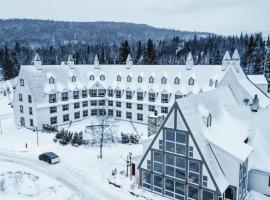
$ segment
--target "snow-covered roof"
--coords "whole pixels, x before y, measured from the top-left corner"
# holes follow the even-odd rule
[[[252,81],[248,79],[244,72],[242,70],[238,71],[234,67],[230,66],[227,70],[221,81],[219,82],[218,87],[228,85],[231,89],[233,93],[239,104],[245,104],[244,101],[245,99],[249,99],[249,103],[253,99],[255,95],[258,95],[260,107],[265,108],[270,107],[270,98],[255,85]]]
[[[250,80],[251,81],[255,84],[261,84],[268,85],[268,83],[265,76],[262,74],[260,75],[248,75],[248,77]]]
[[[124,90],[127,88],[136,91],[140,88],[146,92],[152,89],[158,92],[166,89],[168,93],[174,93],[179,90],[181,93],[186,94],[191,91],[193,94],[197,94],[202,87],[204,92],[214,89],[208,85],[211,78],[221,80],[226,71],[222,71],[222,65],[194,65],[191,70],[186,70],[185,65],[132,65],[130,69],[126,69],[126,65],[99,65],[99,69],[94,65],[75,65],[71,68],[67,65],[42,65],[42,70],[36,70],[35,66],[31,65],[27,66],[22,66],[20,72],[20,77],[24,78],[27,83],[32,93],[34,99],[38,102],[44,102],[48,100],[44,98],[48,88],[55,87],[55,91],[61,92],[61,88],[71,90],[75,88],[86,88],[90,89],[98,80],[106,89],[110,87],[114,89],[118,87]],[[55,82],[54,86],[49,86],[48,73],[53,77]],[[161,84],[161,79],[164,75],[166,71],[167,84]],[[180,85],[174,84],[174,78],[180,76]],[[192,76],[195,80],[195,85],[189,85],[188,82]],[[142,83],[138,83],[137,78],[143,73],[143,79]],[[121,74],[122,79],[121,82],[117,82],[117,74]],[[154,83],[149,83],[149,77],[154,75]],[[127,75],[131,75],[132,81],[127,83]],[[105,80],[101,82],[100,77],[101,73],[105,76]],[[71,82],[71,78],[74,74],[76,78],[76,82]],[[92,73],[95,77],[95,80],[90,80],[89,77]]]
[[[239,53],[237,49],[236,48],[233,54],[232,59],[233,60],[240,60],[240,58]]]
[[[235,98],[233,93],[229,87],[225,86],[209,92],[199,94],[186,98],[177,100],[178,105],[181,110],[194,137],[216,181],[220,191],[224,191],[228,186],[228,179],[226,178],[229,174],[224,175],[221,168],[229,167],[231,166],[222,166],[216,159],[211,148],[211,145],[216,145],[225,152],[241,162],[245,160],[252,151],[252,147],[244,143],[244,141],[247,137],[248,129],[249,128],[246,123],[234,117],[232,113],[227,110],[227,105],[239,106],[237,101]],[[212,124],[210,127],[206,127],[205,118],[211,112],[212,120]]]

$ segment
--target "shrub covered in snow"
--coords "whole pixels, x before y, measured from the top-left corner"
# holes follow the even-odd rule
[[[139,137],[137,135],[131,134],[127,134],[121,133],[121,143],[124,144],[138,144],[139,142]]]
[[[80,133],[75,132],[74,134],[73,132],[66,130],[62,129],[56,133],[54,140],[54,142],[58,142],[63,145],[72,144],[74,146],[79,146],[83,144],[86,144],[86,142],[83,137],[83,132],[78,132]]]

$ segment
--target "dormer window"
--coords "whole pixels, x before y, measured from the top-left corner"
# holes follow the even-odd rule
[[[127,82],[131,82],[131,78],[132,80],[131,76],[127,76]]]
[[[49,84],[54,84],[54,79],[55,78],[51,77],[49,79]]]
[[[24,86],[24,79],[20,79],[20,86]]]
[[[149,79],[149,83],[154,83],[154,78],[151,76]]]
[[[162,77],[161,82],[161,84],[166,84],[167,83],[167,79],[164,77]]]
[[[119,74],[117,77],[117,81],[120,82],[121,80],[121,76]]]
[[[103,75],[100,76],[100,81],[105,81],[105,76]]]
[[[194,79],[191,77],[188,82],[189,85],[194,85]]]
[[[140,75],[138,78],[138,83],[142,83],[142,77]]]
[[[174,80],[174,84],[177,85],[181,84],[180,83],[180,80],[177,76]]]
[[[94,81],[95,79],[94,75],[90,75],[89,80]]]
[[[73,81],[71,82],[76,82],[76,77],[73,75],[71,79]]]

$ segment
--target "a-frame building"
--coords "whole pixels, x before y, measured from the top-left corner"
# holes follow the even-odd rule
[[[199,112],[196,115],[197,109],[197,105],[192,105],[192,101],[182,108],[179,102],[175,102],[157,133],[145,152],[138,166],[140,174],[140,179],[139,186],[150,191],[170,198],[184,200],[203,200],[226,199],[242,199],[244,195],[240,198],[238,189],[239,182],[233,185],[228,174],[227,176],[227,166],[225,166],[218,156],[216,146],[207,140],[201,130],[203,124],[196,124],[202,120]],[[216,93],[228,93],[231,99],[233,99],[229,88],[222,88]],[[241,164],[237,163],[235,166],[231,166],[238,174]],[[211,114],[206,120],[212,120]],[[206,122],[205,127],[210,124],[212,122]],[[231,101],[228,96],[226,100]],[[223,155],[227,156],[226,151]],[[232,155],[231,160],[235,159]]]

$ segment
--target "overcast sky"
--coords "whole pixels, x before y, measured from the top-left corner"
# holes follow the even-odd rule
[[[239,34],[241,31],[246,32],[270,32],[270,0],[0,0],[0,18],[27,18],[50,19],[70,21],[114,21],[142,23],[164,28],[172,28],[180,30],[199,31],[212,32],[224,34]]]

